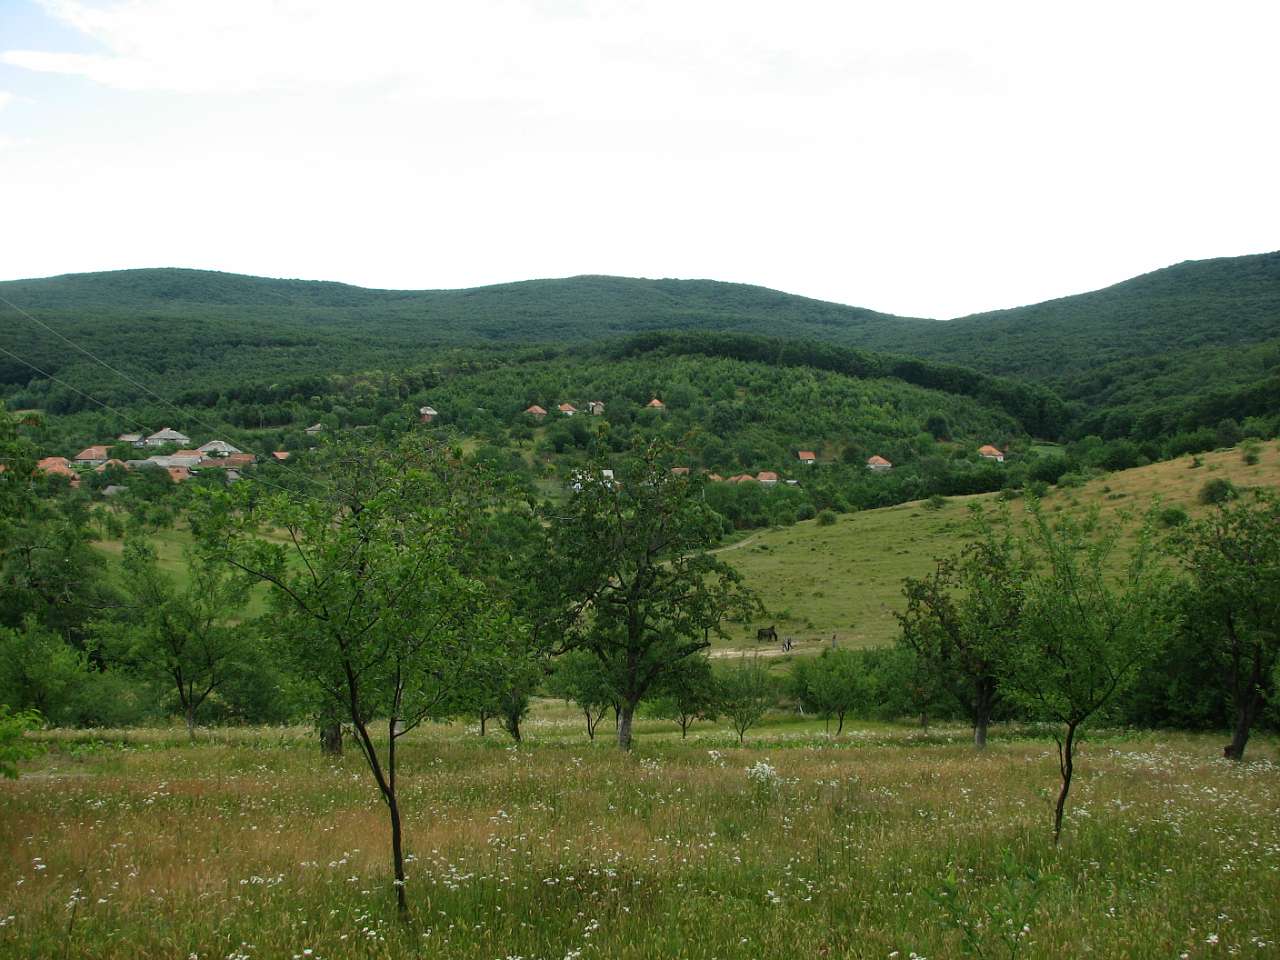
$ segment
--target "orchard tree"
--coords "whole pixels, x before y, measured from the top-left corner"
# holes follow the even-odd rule
[[[828,731],[831,719],[835,718],[837,722],[836,736],[841,733],[848,713],[868,706],[871,700],[871,679],[864,670],[863,660],[853,650],[829,649],[816,658],[796,660],[791,679],[792,693],[803,707],[821,716]]]
[[[749,658],[744,656],[717,676],[717,708],[728,719],[738,738],[739,745],[743,742],[746,732],[760,721],[768,710],[775,705],[777,698],[777,687],[764,661],[757,655]]]
[[[642,449],[611,480],[597,461],[573,481],[576,488],[561,516],[551,518],[551,562],[547,567],[552,589],[559,590],[565,615],[564,646],[591,651],[615,685],[619,705],[618,744],[623,751],[631,748],[633,716],[639,703],[682,661],[709,647],[711,636],[728,616],[750,617],[760,605],[733,568],[707,551],[718,542],[724,525],[702,496],[703,480],[672,473],[672,449],[657,440]]]
[[[1142,669],[1156,657],[1171,626],[1168,577],[1152,563],[1150,520],[1138,532],[1136,543],[1118,573],[1112,563],[1123,527],[1116,522],[1102,529],[1095,512],[1083,520],[1068,517],[1052,522],[1034,500],[1029,503],[1025,551],[1026,584],[1017,642],[1002,661],[1004,692],[1038,719],[1055,725],[1061,781],[1054,814],[1054,844],[1060,839],[1064,810],[1073,777],[1076,744],[1079,730],[1132,684]]]
[[[679,724],[682,739],[686,739],[688,728],[697,720],[713,720],[717,717],[716,687],[710,661],[706,656],[696,655],[680,661],[659,683],[655,689],[652,710],[654,716],[675,721]]]
[[[979,521],[979,539],[951,557],[938,559],[930,576],[904,579],[903,592],[908,602],[905,612],[895,614],[901,627],[899,642],[913,653],[921,669],[965,711],[973,726],[975,748],[985,749],[989,725],[999,698],[1000,663],[1016,641],[1021,617],[1025,573],[1006,519],[1000,532]]]
[[[1242,760],[1253,725],[1276,690],[1276,672],[1280,665],[1280,498],[1274,491],[1257,491],[1247,497],[1219,504],[1210,515],[1192,525],[1177,537],[1181,559],[1191,579],[1184,606],[1186,614],[1184,628],[1196,640],[1209,676],[1221,678],[1235,713],[1232,739],[1223,752],[1231,759]]]
[[[503,603],[480,581],[461,572],[466,540],[483,509],[484,477],[463,467],[452,450],[413,439],[397,447],[338,445],[322,454],[329,486],[322,495],[271,494],[256,499],[253,484],[238,484],[232,500],[217,497],[201,520],[201,531],[229,564],[271,587],[272,622],[280,656],[349,722],[389,815],[395,893],[401,918],[408,919],[399,788],[398,741],[426,719],[458,714],[475,698],[474,681],[498,655],[499,644],[515,630]]]
[[[255,639],[250,628],[239,622],[246,604],[251,580],[243,572],[191,550],[184,556],[185,576],[182,582],[161,569],[153,546],[132,536],[124,542],[122,554],[124,604],[115,617],[95,623],[94,635],[107,660],[131,666],[150,678],[168,686],[176,693],[190,738],[194,741],[198,709],[221,687],[247,666],[253,656]]]
[[[556,658],[548,684],[549,690],[556,696],[575,704],[585,715],[587,732],[590,740],[594,741],[598,724],[610,708],[618,706],[618,696],[615,684],[605,671],[605,667],[595,655],[583,648],[568,652]]]

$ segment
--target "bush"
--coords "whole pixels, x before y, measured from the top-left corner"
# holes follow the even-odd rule
[[[925,508],[932,510],[939,510],[946,506],[947,502],[947,498],[938,494],[934,494],[928,498],[925,504]]]
[[[1180,506],[1170,506],[1160,509],[1156,516],[1157,521],[1162,527],[1171,528],[1179,527],[1189,522],[1189,516],[1184,508]]]
[[[827,526],[834,525],[837,521],[837,516],[835,512],[829,509],[824,509],[818,513],[816,518],[818,526]]]
[[[1221,504],[1234,499],[1237,495],[1236,487],[1228,479],[1219,477],[1210,480],[1204,484],[1199,493],[1199,502],[1203,504]]]

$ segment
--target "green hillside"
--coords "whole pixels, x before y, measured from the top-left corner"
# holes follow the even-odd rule
[[[302,394],[333,373],[378,370],[393,373],[428,363],[441,369],[510,359],[513,345],[573,345],[663,331],[705,334],[766,334],[919,357],[1046,384],[1074,404],[1073,425],[1059,424],[1069,436],[1089,433],[1149,440],[1234,419],[1274,414],[1280,392],[1280,252],[1177,264],[1092,293],[944,322],[898,317],[745,285],[702,280],[652,280],[594,276],[520,282],[462,290],[410,291],[371,290],[337,283],[268,279],[197,270],[132,270],[0,283],[0,295],[169,400],[198,393],[214,396],[240,384],[302,383]],[[13,406],[72,412],[88,404],[71,386],[115,405],[137,402],[142,393],[18,313],[0,303],[0,345],[70,385],[54,386],[12,357],[0,354],[0,394]]]
[[[755,628],[775,622],[780,635],[795,636],[799,654],[815,653],[829,644],[833,633],[844,646],[879,646],[892,643],[899,630],[893,612],[903,609],[902,579],[927,574],[933,559],[953,552],[963,546],[970,503],[995,506],[996,494],[951,498],[938,510],[917,502],[841,516],[835,524],[823,526],[813,521],[759,533],[723,552],[761,595],[772,612],[772,619],[739,627],[729,647],[754,649]],[[1207,508],[1197,503],[1200,490],[1209,479],[1226,478],[1238,487],[1280,487],[1280,450],[1274,442],[1261,450],[1258,464],[1248,465],[1237,448],[1202,455],[1199,468],[1190,457],[1100,476],[1077,489],[1052,489],[1043,501],[1050,511],[1084,509],[1095,505],[1108,517],[1122,510],[1143,511],[1158,497],[1164,506],[1181,506],[1193,515]],[[1015,517],[1023,511],[1021,502],[1013,503]]]
[[[1087,395],[1092,387],[1079,374],[1129,358],[1185,353],[1206,347],[1242,346],[1280,337],[1280,251],[1258,255],[1185,262],[1133,278],[1104,289],[1026,306],[962,317],[927,331],[903,328],[903,337],[892,349],[977,366],[995,373],[1078,384],[1077,395]]]

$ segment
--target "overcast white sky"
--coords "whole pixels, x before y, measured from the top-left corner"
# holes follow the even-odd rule
[[[451,287],[585,273],[735,280],[902,314],[946,317],[1080,292],[1178,261],[1280,248],[1280,3],[1260,2],[899,2],[524,0],[0,0],[0,279],[144,266],[184,266],[402,288]]]

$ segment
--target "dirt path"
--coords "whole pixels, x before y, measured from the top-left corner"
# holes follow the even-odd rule
[[[708,551],[711,554],[716,554],[744,547],[750,544],[761,536],[761,533],[756,533],[736,543]]]

